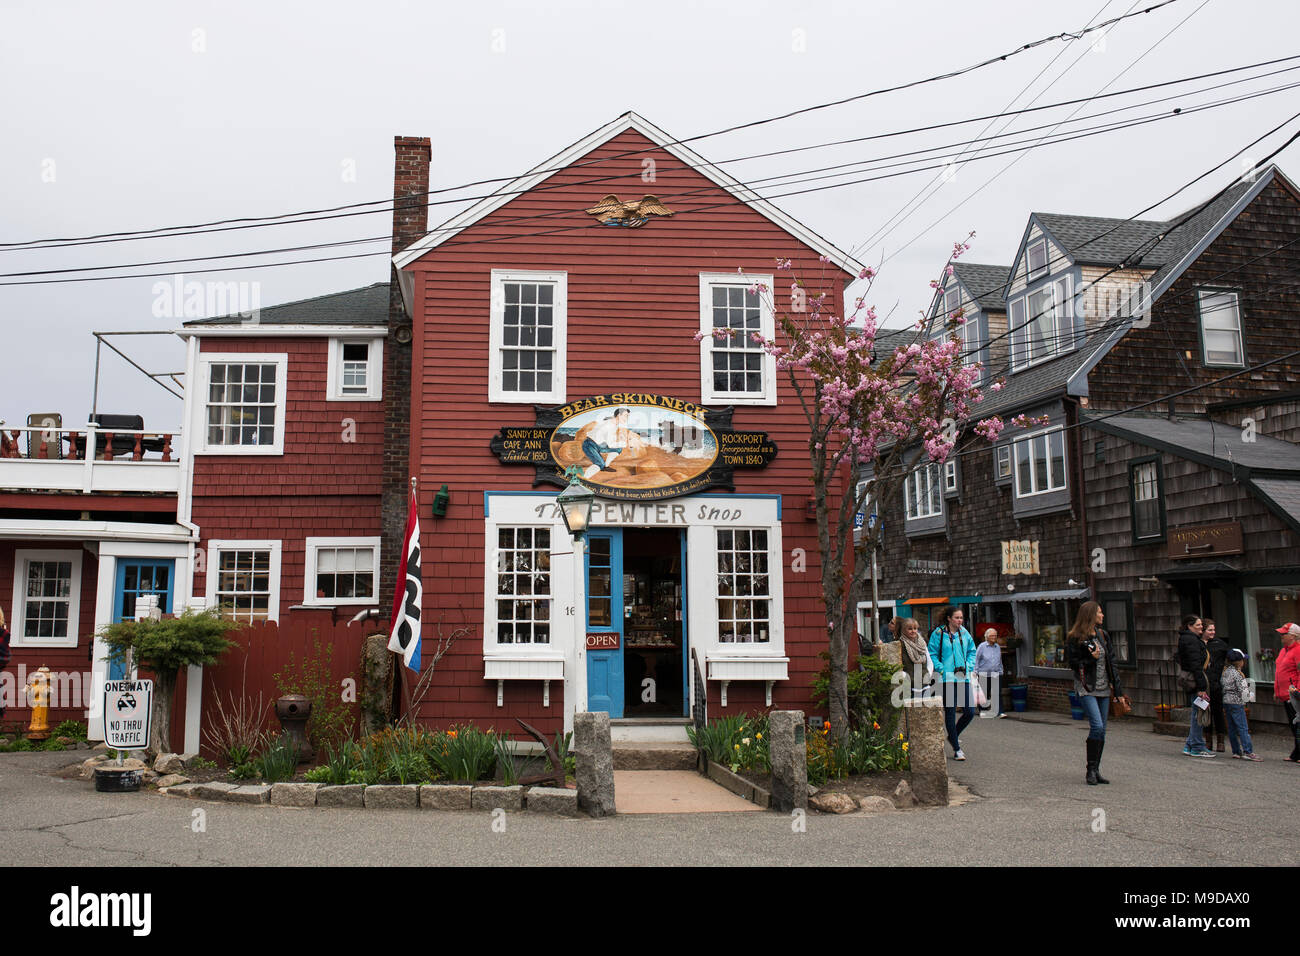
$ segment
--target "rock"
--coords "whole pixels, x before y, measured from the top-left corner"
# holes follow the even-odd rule
[[[360,808],[365,806],[364,793],[367,788],[361,784],[352,784],[348,785],[323,786],[316,792],[317,807],[343,807]]]
[[[228,802],[256,804],[267,804],[270,800],[271,784],[259,784],[257,785],[244,785],[233,788],[225,793],[223,799]]]
[[[858,804],[853,798],[846,794],[837,792],[823,792],[808,801],[808,806],[823,813],[846,814],[858,810]]]
[[[77,743],[77,749],[82,750],[90,750],[92,747],[91,743],[87,740],[79,740]]]
[[[365,787],[363,802],[366,809],[416,809],[418,805],[418,797],[419,785],[374,785]]]
[[[920,803],[907,780],[901,780],[898,785],[894,790],[891,798],[894,806],[898,809],[908,809],[916,806]]]
[[[164,789],[160,788],[160,792],[165,792],[168,796],[187,797],[192,797],[196,796],[196,791],[203,785],[196,783],[181,783],[183,784],[173,785]]]
[[[804,713],[800,711],[772,711],[769,718],[769,740],[771,771],[771,783],[770,808],[787,814],[795,809],[809,807],[807,776],[807,757]]]
[[[612,747],[608,712],[584,712],[575,714],[572,751],[575,756],[577,789],[579,806],[593,817],[603,817],[616,813]]]
[[[197,753],[185,752],[180,754],[179,753],[179,758],[184,766],[190,767],[199,756]]]
[[[155,771],[161,774],[169,774],[178,773],[185,768],[185,764],[180,755],[173,753],[164,753],[159,755],[155,758],[153,767]]]
[[[295,782],[278,782],[272,785],[270,801],[272,805],[298,807],[314,807],[317,803],[317,793],[322,785],[317,783]]]
[[[485,810],[499,809],[516,811],[523,809],[523,788],[519,786],[500,787],[496,786],[485,786],[483,787],[474,787],[471,794],[471,808],[475,810]]]
[[[142,771],[141,776],[141,781],[146,784],[153,783],[159,779],[159,774],[152,770],[147,769]]]
[[[909,743],[911,787],[921,804],[929,806],[948,806],[948,782],[945,746],[946,735],[941,696],[908,702],[902,711],[902,729]]]
[[[66,748],[70,746],[75,748],[77,742],[76,738],[64,736],[56,737],[56,742]]]
[[[525,804],[528,812],[547,813],[575,816],[579,813],[577,790],[573,789],[549,787],[531,787],[525,795]]]
[[[894,803],[889,798],[874,795],[862,798],[858,804],[860,810],[871,813],[894,812],[895,808]]]
[[[419,788],[419,804],[421,809],[436,810],[470,810],[472,785],[424,785]]]
[[[95,770],[107,763],[107,756],[103,754],[89,758],[82,762],[80,775],[81,779],[88,780],[93,779]]]
[[[95,745],[91,748],[93,752],[100,753],[106,753],[109,749],[106,744],[101,741]]]
[[[222,781],[213,781],[206,783],[199,784],[193,792],[193,796],[201,799],[216,800],[224,799],[225,794],[237,788],[235,784]]]
[[[159,789],[167,788],[191,782],[189,778],[175,773],[158,777],[155,782]]]

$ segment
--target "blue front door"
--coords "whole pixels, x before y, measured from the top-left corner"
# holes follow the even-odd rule
[[[621,528],[589,533],[587,540],[586,561],[586,626],[588,698],[588,710],[593,712],[605,711],[612,718],[622,718],[624,709],[623,624],[623,557]]]
[[[113,622],[135,619],[137,598],[143,594],[158,594],[159,606],[163,613],[171,613],[174,581],[174,560],[135,559],[119,558],[117,564]],[[111,661],[109,679],[116,680],[126,678],[124,661]]]

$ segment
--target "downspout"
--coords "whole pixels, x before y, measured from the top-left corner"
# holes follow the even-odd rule
[[[1081,415],[1081,406],[1077,397],[1067,396],[1065,403],[1067,427],[1074,433],[1074,473],[1078,512],[1080,517],[1081,533],[1085,566],[1087,570],[1087,581],[1091,599],[1097,601],[1097,592],[1089,539],[1086,497],[1083,478],[1082,457],[1082,440],[1080,423]]]

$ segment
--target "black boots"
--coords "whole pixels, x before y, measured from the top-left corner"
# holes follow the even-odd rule
[[[1104,746],[1104,740],[1095,740],[1087,737],[1086,741],[1087,753],[1087,764],[1086,781],[1087,785],[1108,784],[1109,782],[1099,774],[1099,765]]]

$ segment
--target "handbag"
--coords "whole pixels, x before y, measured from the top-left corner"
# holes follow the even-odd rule
[[[1201,728],[1210,728],[1213,724],[1213,716],[1211,712],[1211,707],[1198,708],[1197,719]]]
[[[1181,690],[1189,692],[1197,690],[1197,683],[1194,675],[1189,671],[1180,669],[1177,678],[1177,685]]]
[[[988,699],[978,679],[971,680],[971,686],[975,704],[977,708],[986,708],[989,704]]]
[[[1130,713],[1132,708],[1127,698],[1116,696],[1111,698],[1110,717],[1123,717]]]

